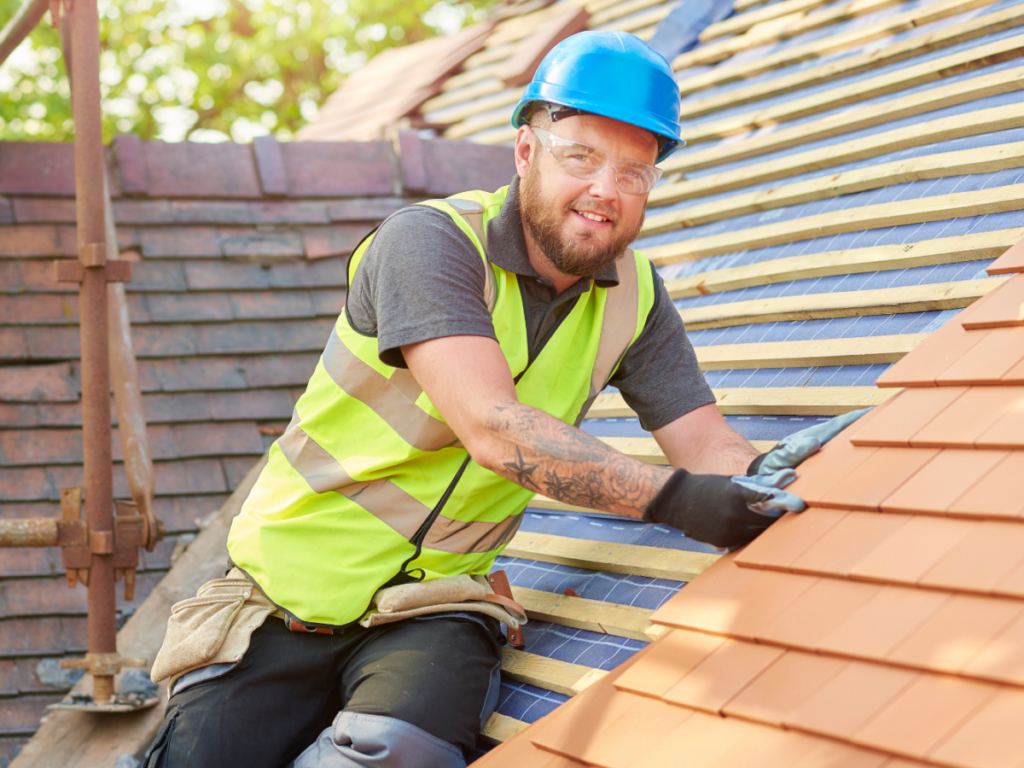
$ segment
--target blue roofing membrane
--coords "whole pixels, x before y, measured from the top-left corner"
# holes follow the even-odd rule
[[[790,257],[845,249],[909,243],[1024,226],[1024,210],[837,234],[677,263],[658,268],[664,279]],[[750,214],[644,238],[636,243],[637,250],[848,209],[993,188],[1024,183],[1024,169],[1012,168],[993,172],[922,180]],[[959,310],[949,310],[787,322],[771,322],[689,331],[694,346],[929,333],[951,319]],[[983,279],[989,259],[957,263],[790,281],[675,300],[680,309],[774,297],[854,291]],[[591,571],[513,558],[498,559],[513,584],[558,593],[570,588],[583,597],[648,608],[657,608],[683,585],[675,582]],[[530,509],[524,517],[523,531],[648,546],[714,551],[670,529],[606,516]],[[644,645],[639,642],[533,621],[525,629],[529,652],[609,670]],[[887,364],[707,371],[705,375],[712,387],[872,386]],[[1024,141],[1024,128],[1016,128],[911,148],[650,210],[655,215],[804,180],[916,157]],[[699,178],[946,117],[1020,103],[1018,91],[988,97],[743,160],[687,172],[687,179]],[[1017,27],[852,76],[710,114],[684,124],[683,133],[694,126],[757,111],[1023,34]],[[1021,3],[1007,0],[833,54],[691,94],[683,102],[703,99],[910,39]],[[886,102],[998,72],[1024,68],[1024,59],[1013,59],[750,133],[754,137],[871,105],[884,111]],[[505,683],[502,689],[498,712],[530,723],[547,713],[567,697],[526,685]],[[731,57],[729,65],[855,29],[931,3],[918,0]],[[726,416],[728,424],[750,440],[777,440],[826,417],[784,416]],[[601,437],[648,437],[633,418],[586,419],[582,428]],[[701,66],[676,74],[682,80],[713,68]],[[703,142],[679,151],[684,153],[716,146],[716,142]],[[734,136],[721,141],[731,143],[741,138]]]

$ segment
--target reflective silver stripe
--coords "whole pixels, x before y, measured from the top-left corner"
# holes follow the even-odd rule
[[[341,389],[373,410],[403,439],[414,448],[425,451],[434,451],[453,444],[458,438],[446,423],[429,415],[415,404],[403,391],[409,388],[397,385],[365,363],[349,350],[334,331],[331,335],[322,357],[323,367]]]
[[[520,513],[498,523],[479,521],[468,523],[451,519],[440,515],[428,532],[423,544],[425,548],[449,552],[473,553],[490,551],[511,541],[520,526],[524,513]]]
[[[355,483],[338,461],[299,427],[299,420],[296,412],[289,426],[277,443],[291,465],[309,484],[314,491],[321,493],[336,491],[357,504],[406,539],[411,539],[430,515],[430,509],[391,481],[383,480]],[[428,531],[423,543],[425,548],[458,554],[487,552],[509,542],[518,529],[523,515],[520,513],[500,522],[475,521],[469,522],[456,520],[440,515]]]
[[[298,426],[299,420],[297,412],[293,412],[292,420],[282,436],[278,439],[277,443],[286,458],[295,470],[300,473],[313,490],[320,493],[341,489],[352,484],[353,480],[340,463]]]
[[[626,253],[616,263],[619,279],[619,284],[607,290],[603,321],[590,386],[589,394],[574,423],[579,426],[599,393],[604,389],[632,342],[636,329],[639,301],[639,279],[634,251],[627,249]]]
[[[483,222],[484,206],[479,202],[456,197],[425,202],[441,203],[456,210],[461,216],[477,237],[484,251],[485,265],[485,280],[484,299],[489,313],[493,313],[497,297],[497,285],[487,257],[488,243],[487,229]]]

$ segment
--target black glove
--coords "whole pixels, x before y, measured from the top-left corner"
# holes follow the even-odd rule
[[[776,518],[760,514],[749,509],[746,504],[767,500],[770,495],[752,491],[733,482],[728,475],[696,475],[679,468],[673,474],[645,511],[643,519],[647,522],[657,522],[682,530],[688,537],[707,544],[732,550],[749,543],[774,522]]]

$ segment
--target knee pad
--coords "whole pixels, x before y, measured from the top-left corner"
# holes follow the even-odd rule
[[[294,761],[291,768],[466,768],[465,758],[457,747],[409,723],[387,716],[342,711],[336,717],[331,727],[324,730],[313,744]]]

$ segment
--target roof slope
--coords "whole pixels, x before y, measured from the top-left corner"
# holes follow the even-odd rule
[[[811,505],[803,514],[787,516],[737,555],[724,557],[655,613],[652,620],[673,630],[615,673],[477,764],[483,766],[513,765],[530,753],[530,765],[594,765],[611,768],[687,765],[695,767],[827,765],[859,766],[936,765],[957,768],[1014,768],[1024,765],[1024,745],[1018,733],[1024,713],[1024,497],[1020,493],[1024,456],[1024,273],[1024,240],[989,268],[993,274],[1019,273],[955,318],[879,379],[881,385],[907,388],[839,435],[805,465],[792,489]]]
[[[287,423],[345,299],[345,256],[373,226],[398,207],[426,196],[443,196],[468,187],[506,184],[515,170],[506,148],[472,147],[480,162],[468,167],[452,161],[457,142],[421,143],[414,135],[403,137],[404,154],[398,159],[390,142],[280,144],[263,138],[255,146],[145,143],[124,135],[108,151],[121,258],[133,261],[133,281],[126,286],[156,482],[155,511],[170,533],[153,553],[143,553],[134,601],[118,603],[124,618],[145,598],[197,530],[197,520],[216,510]],[[52,260],[76,255],[72,145],[0,143],[0,517],[59,517],[59,488],[81,483],[81,422],[76,289],[52,282]],[[46,705],[59,699],[75,677],[57,668],[57,658],[86,650],[85,588],[67,589],[58,549],[9,549],[0,556],[0,764],[5,766],[36,727]],[[115,498],[128,498],[118,438],[114,432]]]
[[[973,302],[1000,286],[1006,277],[985,275],[986,265],[1024,237],[1021,159],[1017,152],[1024,124],[1016,84],[1021,74],[1023,7],[1018,0],[957,2],[794,3],[787,0],[757,7],[737,2],[737,15],[704,31],[702,44],[673,61],[683,98],[683,134],[691,144],[664,163],[667,176],[650,198],[647,222],[637,246],[655,261],[679,309],[725,418],[748,439],[770,442],[829,415],[890,400],[898,390],[873,386],[879,376]],[[560,594],[566,587],[600,604],[589,606],[593,632],[577,631],[570,616],[555,617],[559,625],[531,622],[526,637],[559,660],[576,665],[577,688],[507,684],[499,711],[532,722],[599,676],[648,643],[631,639],[614,650],[600,620],[624,604],[650,609],[658,607],[715,556],[681,551],[699,548],[667,531],[591,516],[539,499],[524,521],[521,537],[536,536],[533,548],[511,547],[517,559],[506,559],[513,586]],[[664,461],[616,392],[598,399],[583,428],[637,455]],[[646,582],[619,557],[560,559],[546,550],[551,535],[598,541],[573,543],[574,551],[593,553],[619,541],[646,547],[633,553],[640,564],[669,553],[680,558],[661,570],[662,579]]]

